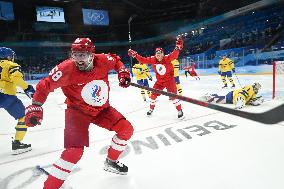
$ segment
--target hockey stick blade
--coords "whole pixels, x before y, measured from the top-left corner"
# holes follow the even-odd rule
[[[38,165],[36,167],[37,171],[38,170],[42,173],[46,175],[49,175],[49,172],[45,170],[45,169]]]
[[[131,86],[147,90],[156,93],[171,97],[187,102],[201,106],[216,110],[222,112],[237,116],[265,124],[275,124],[284,121],[284,115],[283,117],[284,108],[284,104],[262,113],[251,113],[229,108],[215,104],[212,104],[198,100],[191,98],[164,91],[152,88],[139,85],[131,82],[130,84]]]

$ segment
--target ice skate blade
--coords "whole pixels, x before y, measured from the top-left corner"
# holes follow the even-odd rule
[[[127,172],[120,172],[114,169],[108,167],[104,167],[104,169],[105,171],[117,174],[122,175],[127,175]]]
[[[21,149],[13,150],[12,155],[17,155],[31,151],[32,149],[30,146],[29,148],[23,149]]]

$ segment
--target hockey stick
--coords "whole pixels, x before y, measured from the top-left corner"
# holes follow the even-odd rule
[[[242,86],[236,73],[234,73],[235,77],[236,77],[239,84],[242,89]]]
[[[205,102],[191,98],[164,91],[144,86],[139,85],[131,82],[130,85],[138,88],[145,89],[149,91],[178,99],[194,104],[212,109],[226,113],[234,115],[251,120],[262,123],[267,124],[275,124],[284,121],[284,115],[283,117],[284,108],[284,104],[281,104],[281,105],[277,107],[262,113],[251,113],[229,108],[222,106]]]
[[[131,44],[132,40],[131,35],[131,21],[136,17],[138,16],[135,14],[133,16],[132,14],[128,20],[128,30],[129,44],[130,50],[131,48]],[[133,65],[132,61],[132,57],[130,55],[130,67],[134,66]]]
[[[29,97],[26,93],[18,91],[15,93],[20,94],[24,94],[29,98],[31,99],[31,97]]]
[[[36,167],[37,171],[38,170],[42,173],[46,174],[44,175],[49,175],[49,172],[45,170],[45,169],[38,165]]]

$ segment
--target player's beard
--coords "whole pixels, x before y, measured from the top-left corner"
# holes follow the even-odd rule
[[[93,58],[95,57],[91,56],[90,56],[87,61],[79,61],[75,62],[76,65],[80,71],[89,71],[93,69]]]

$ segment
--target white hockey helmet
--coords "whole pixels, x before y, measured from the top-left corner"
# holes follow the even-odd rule
[[[252,86],[254,91],[257,93],[261,88],[261,84],[257,82],[255,82]]]

